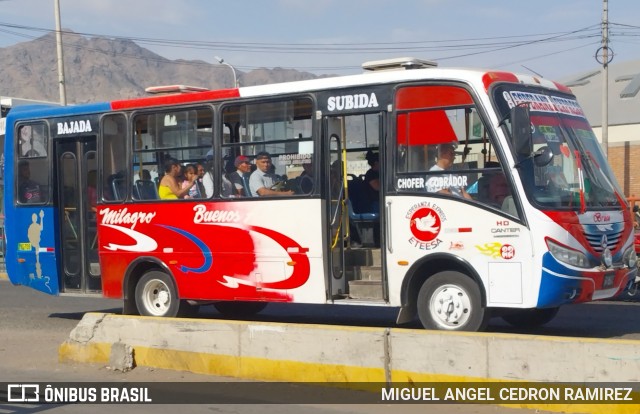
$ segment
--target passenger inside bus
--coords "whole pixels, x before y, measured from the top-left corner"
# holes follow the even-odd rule
[[[313,169],[312,164],[313,163],[310,162],[302,164],[303,171],[299,177],[298,184],[298,189],[301,194],[310,194],[313,189],[314,182],[313,175]]]
[[[233,196],[240,197],[250,196],[249,191],[249,179],[251,168],[251,163],[248,157],[244,155],[240,155],[236,157],[234,162],[235,170],[227,176],[232,185],[232,192]]]
[[[198,189],[198,191],[202,198],[206,196],[206,192],[204,187],[203,180],[205,173],[205,169],[203,163],[199,162],[195,163],[197,175],[197,180],[196,185]]]
[[[209,198],[212,197],[214,192],[213,177],[213,170],[214,166],[213,155],[206,155],[206,161],[204,165],[204,174],[202,178],[202,184],[204,189],[204,193],[208,199]]]
[[[255,157],[257,169],[250,175],[249,184],[251,195],[255,197],[260,196],[284,196],[293,195],[294,191],[290,190],[286,191],[280,191],[273,189],[274,185],[280,180],[275,173],[271,172],[272,163],[270,154],[266,152],[259,152]]]
[[[25,160],[21,160],[19,163],[18,172],[18,195],[20,203],[39,203],[41,200],[41,190],[40,185],[31,179],[29,161]]]
[[[504,173],[500,172],[494,174],[490,174],[489,187],[489,203],[498,208],[502,208],[504,201],[506,197],[510,196],[510,190]]]
[[[466,190],[464,185],[459,186],[451,185],[452,180],[454,177],[452,174],[447,177],[439,176],[434,176],[428,179],[426,185],[427,191],[434,192],[472,199],[471,195]],[[456,154],[455,153],[455,146],[450,143],[446,143],[438,145],[437,160],[436,164],[431,167],[429,171],[444,171],[449,170],[453,166]]]
[[[366,185],[363,188],[362,196],[365,198],[365,208],[367,213],[379,213],[379,193],[380,189],[379,170],[380,169],[379,154],[370,150],[366,153],[365,158],[370,166],[370,169],[366,172],[364,180]]]
[[[191,199],[202,198],[197,185],[198,179],[196,166],[193,164],[188,164],[183,168],[184,174],[184,178],[181,184],[181,189],[188,188],[188,192],[182,197],[186,199]]]
[[[164,160],[164,171],[165,173],[160,182],[158,190],[160,199],[179,199],[184,197],[189,191],[191,187],[195,185],[195,174],[191,179],[187,186],[181,188],[178,182],[178,178],[181,173],[181,167],[177,159],[169,157]]]

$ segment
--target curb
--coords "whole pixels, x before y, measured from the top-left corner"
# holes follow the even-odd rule
[[[465,333],[386,328],[371,328],[189,319],[156,318],[88,313],[59,348],[60,361],[66,361],[113,364],[112,346],[116,343],[130,345],[137,366],[189,371],[196,373],[269,381],[339,383],[347,386],[351,383],[453,383],[594,383],[637,382],[640,378],[640,341],[532,336],[509,334]],[[578,413],[638,413],[640,404],[577,403],[573,404],[520,403],[516,404],[495,404],[507,407]]]

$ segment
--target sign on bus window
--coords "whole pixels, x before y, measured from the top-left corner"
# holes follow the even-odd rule
[[[47,157],[47,143],[46,124],[35,124],[33,125],[24,125],[19,128],[19,154],[20,158],[24,158]]]

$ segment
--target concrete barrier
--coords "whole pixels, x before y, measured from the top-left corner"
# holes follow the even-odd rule
[[[640,341],[533,336],[510,334],[478,333],[461,333],[390,328],[371,328],[217,320],[156,318],[87,313],[59,350],[60,361],[109,363],[113,344],[125,344],[134,351],[136,365],[189,371],[199,373],[272,381],[357,383],[362,382],[399,383],[512,381],[589,383],[640,382]],[[637,413],[640,407],[632,404],[607,405],[601,404],[520,404],[516,407],[536,408],[551,411],[591,413]]]

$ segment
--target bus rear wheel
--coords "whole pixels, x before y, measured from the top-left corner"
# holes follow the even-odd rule
[[[147,316],[172,317],[177,316],[180,308],[180,303],[174,283],[169,275],[160,271],[149,271],[142,276],[136,285],[135,294],[135,298],[136,306],[140,315]]]
[[[424,328],[428,329],[458,331],[480,331],[485,329],[490,318],[490,312],[482,306],[481,293],[477,284],[469,277],[459,272],[453,271],[444,271],[429,277],[423,284],[419,292],[417,301],[418,313],[419,318]]]
[[[226,301],[221,302],[217,302],[213,304],[216,310],[225,316],[234,317],[247,317],[252,316],[262,311],[267,306],[268,302],[258,302]]]
[[[518,311],[502,316],[502,319],[514,327],[531,328],[542,326],[553,320],[559,311],[559,307],[553,307],[555,308],[533,309],[527,309]]]

